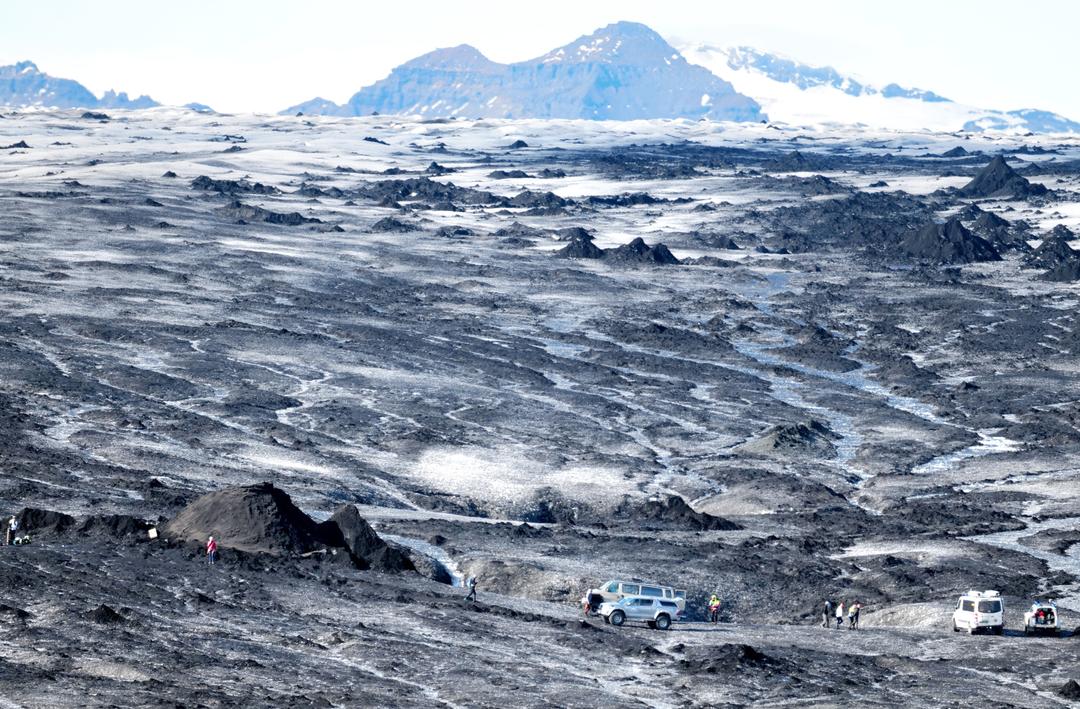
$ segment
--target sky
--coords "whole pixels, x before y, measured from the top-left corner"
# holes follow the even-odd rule
[[[871,84],[894,83],[931,90],[959,102],[995,109],[1040,108],[1080,120],[1080,44],[1074,35],[1080,24],[1080,3],[1073,0],[1032,0],[1021,4],[999,0],[745,0],[741,2],[662,0],[547,0],[541,3],[474,1],[349,2],[345,0],[172,0],[40,0],[21,2],[6,1],[0,24],[0,66],[29,58],[48,74],[78,80],[99,95],[109,88],[151,96],[165,104],[205,103],[220,111],[276,112],[319,95],[340,103],[399,64],[435,48],[470,43],[494,61],[507,62],[531,59],[616,20],[645,22],[673,44],[702,42],[719,46],[747,45],[816,65],[828,65]]]

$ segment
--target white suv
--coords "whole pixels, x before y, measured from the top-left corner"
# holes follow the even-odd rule
[[[617,601],[601,603],[598,613],[607,622],[616,626],[621,626],[628,621],[644,622],[651,628],[666,630],[670,627],[672,622],[680,617],[681,612],[675,601],[650,597],[636,596],[626,596]]]
[[[970,634],[984,630],[1000,635],[1004,632],[1004,603],[998,591],[989,590],[980,592],[972,590],[962,595],[958,600],[953,615],[952,623],[954,633],[964,629]]]
[[[673,601],[677,604],[680,617],[686,611],[686,591],[659,584],[654,584],[637,581],[627,581],[613,580],[603,583],[600,587],[588,590],[586,596],[597,598],[602,602],[613,603],[625,597],[634,596],[642,596]]]

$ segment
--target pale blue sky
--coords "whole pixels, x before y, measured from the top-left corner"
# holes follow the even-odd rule
[[[727,46],[739,43],[782,53],[808,63],[828,64],[875,84],[893,82],[932,90],[955,100],[984,107],[1006,109],[1032,107],[1055,111],[1080,120],[1080,48],[1075,36],[1080,23],[1080,3],[1061,0],[1022,3],[988,0],[828,1],[746,0],[742,2],[659,0],[547,0],[538,3],[425,1],[363,3],[325,0],[187,0],[178,3],[149,0],[36,0],[32,3],[7,1],[0,16],[0,65],[29,58],[50,74],[79,80],[98,94],[109,88],[149,94],[164,103],[204,102],[219,110],[273,112],[318,95],[341,102],[363,86],[385,76],[395,65],[437,47],[471,43],[495,61],[530,59],[617,19],[645,22],[667,38]]]

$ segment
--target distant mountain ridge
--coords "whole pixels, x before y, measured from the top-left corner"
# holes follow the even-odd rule
[[[31,106],[51,108],[94,108],[139,109],[161,105],[145,94],[132,100],[126,92],[107,91],[100,99],[78,81],[55,77],[43,72],[32,61],[21,61],[12,65],[0,66],[0,105],[27,107]]]
[[[831,124],[861,124],[877,127],[907,130],[970,131],[997,130],[1080,133],[1080,123],[1051,112],[1031,108],[1005,111],[960,104],[931,91],[889,83],[879,88],[842,73],[831,67],[810,65],[748,47],[718,47],[706,44],[691,44],[680,48],[688,60],[703,66],[734,86],[736,90],[752,97],[760,103],[773,121],[795,125]]]
[[[658,34],[640,23],[617,22],[532,60],[508,64],[495,63],[469,44],[436,50],[398,66],[385,78],[359,91],[341,106],[319,98],[286,109],[283,114],[296,113],[353,116],[375,113],[406,114],[433,117],[565,118],[612,120],[675,118],[758,121],[766,118],[756,101],[735,91],[729,83],[690,63]]]

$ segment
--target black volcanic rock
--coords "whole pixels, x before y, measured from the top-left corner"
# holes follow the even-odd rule
[[[1044,186],[1031,183],[1009,166],[1003,157],[997,156],[988,165],[978,172],[970,182],[959,190],[960,194],[969,197],[981,198],[998,197],[1015,197],[1019,198],[1042,195],[1048,191]]]
[[[948,158],[954,158],[965,157],[971,154],[971,153],[961,146],[957,146],[941,154],[941,157]]]
[[[340,506],[328,521],[319,526],[322,539],[331,546],[344,546],[353,558],[354,563],[359,567],[391,572],[415,570],[415,566],[407,554],[400,549],[386,543],[360,515],[355,506],[351,505]]]
[[[288,494],[269,483],[263,483],[248,486],[228,488],[201,496],[185,507],[162,527],[163,534],[174,539],[205,543],[209,536],[214,536],[220,547],[237,549],[242,551],[278,554],[289,552],[306,552],[314,549],[319,545],[320,535],[316,523],[307,515],[294,505]]]
[[[680,529],[729,531],[743,529],[740,525],[729,520],[693,510],[683,498],[673,495],[655,498],[639,504],[624,502],[616,512],[617,517],[625,514],[639,523],[645,523],[648,527],[652,522]]]
[[[662,242],[652,246],[647,245],[642,238],[639,237],[628,243],[613,249],[605,249],[603,258],[607,261],[625,264],[642,264],[673,265],[680,264],[678,260]]]
[[[275,187],[257,182],[253,183],[246,180],[217,180],[203,175],[192,180],[191,185],[192,189],[217,192],[221,194],[249,193],[267,195],[279,194],[279,190]]]
[[[369,229],[373,232],[406,233],[418,231],[421,229],[414,224],[390,216],[377,220]]]
[[[224,215],[245,223],[258,222],[289,226],[297,226],[308,223],[321,223],[321,219],[305,217],[298,212],[284,213],[274,212],[261,207],[243,204],[239,200],[235,200],[220,210]]]
[[[1024,265],[1031,268],[1043,268],[1052,269],[1073,262],[1080,254],[1071,247],[1069,242],[1075,240],[1076,236],[1066,227],[1059,225],[1046,235],[1039,246],[1030,253],[1024,260]]]
[[[592,241],[590,236],[586,238],[578,238],[572,239],[568,245],[556,252],[556,256],[562,258],[587,259],[599,259],[605,257],[605,251],[596,246]]]
[[[489,173],[487,176],[492,179],[524,179],[532,177],[529,174],[521,170],[496,170]]]
[[[912,259],[940,264],[954,264],[1001,260],[1001,256],[989,242],[966,229],[958,219],[954,218],[943,224],[931,223],[919,230],[911,233],[901,241],[899,247],[902,254]]]

